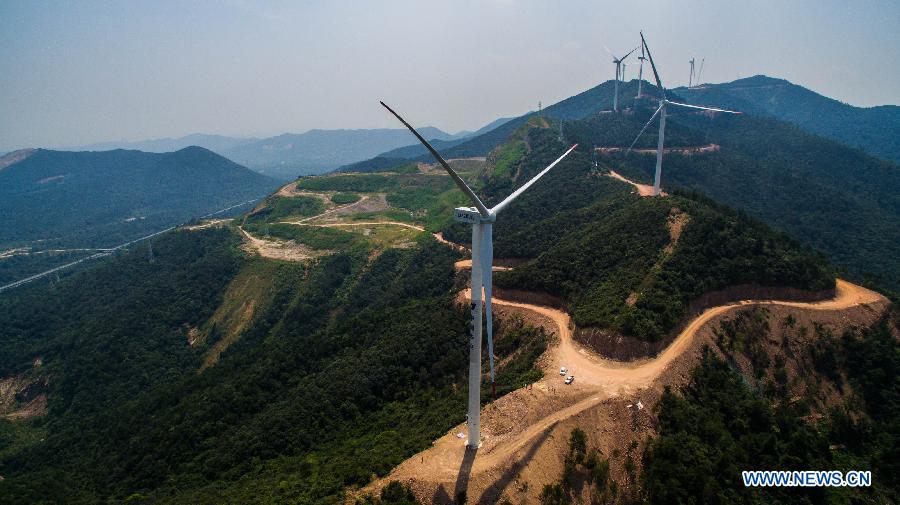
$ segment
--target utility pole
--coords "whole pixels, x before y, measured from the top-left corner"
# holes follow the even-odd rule
[[[155,262],[155,259],[152,246],[152,240],[148,242],[148,255],[149,263],[152,264]]]

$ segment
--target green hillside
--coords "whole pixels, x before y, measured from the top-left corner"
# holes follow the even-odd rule
[[[0,170],[0,248],[41,240],[52,240],[58,244],[90,246],[113,246],[124,239],[133,238],[248,199],[262,197],[276,186],[275,182],[204,149],[194,147],[171,153],[158,154],[136,151],[70,152],[39,150],[25,159]]]
[[[632,194],[629,186],[593,171],[588,154],[579,152],[563,162],[497,220],[495,257],[529,260],[512,271],[497,274],[497,286],[552,294],[564,299],[577,326],[599,326],[648,341],[663,339],[687,314],[688,305],[702,294],[740,285],[792,287],[812,292],[833,288],[834,278],[821,257],[782,234],[775,233],[760,223],[703,198],[687,195],[664,198],[642,198]],[[516,169],[519,182],[538,172],[565,148],[553,128],[532,128],[518,135],[530,150]],[[497,200],[514,188],[499,181],[490,180],[484,185],[490,201]],[[678,221],[679,237],[673,241],[671,225]],[[445,234],[465,241],[465,234],[451,231]]]
[[[893,289],[900,287],[900,260],[894,252],[900,240],[900,199],[894,189],[900,186],[900,172],[897,165],[877,159],[835,142],[804,132],[797,127],[772,119],[747,116],[710,118],[675,110],[667,122],[667,147],[714,144],[720,145],[719,151],[692,156],[672,154],[664,156],[663,187],[695,190],[747,213],[829,255],[836,265],[845,269],[855,278]],[[573,140],[589,145],[629,145],[632,134],[650,114],[645,111],[632,120],[598,117],[575,123],[567,129]],[[640,182],[651,183],[656,156],[615,153],[600,158],[602,164]],[[649,128],[638,146],[650,147],[656,144],[656,128]]]
[[[709,84],[694,88],[678,88],[673,90],[693,103],[731,108],[755,115],[771,117],[797,125],[809,132],[838,141],[884,159],[900,162],[900,107],[891,105],[863,108],[850,105],[821,95],[803,87],[784,80],[759,75],[722,84]]]
[[[202,148],[192,147],[172,153],[146,153],[138,151],[68,152],[38,149],[26,158],[0,169],[0,252],[10,248],[23,247],[35,254],[0,259],[0,283],[15,280],[86,255],[91,251],[55,251],[88,248],[108,248],[227,207],[261,197],[277,187],[276,182]]]
[[[133,500],[151,503],[337,503],[345,490],[383,474],[464,419],[467,313],[453,301],[465,278],[454,273],[458,252],[396,222],[465,237],[467,231],[445,218],[461,196],[448,177],[438,174],[354,174],[300,179],[297,196],[274,196],[240,222],[219,228],[168,233],[155,241],[152,263],[144,246],[65,279],[51,287],[35,285],[0,297],[0,342],[4,349],[0,374],[50,378],[48,413],[28,421],[0,421],[0,501],[88,503]],[[588,154],[577,151],[506,211],[496,226],[497,256],[528,260],[497,284],[550,291],[555,282],[583,325],[600,325],[647,339],[657,338],[684,316],[688,302],[702,291],[747,282],[812,289],[827,288],[834,281],[822,260],[793,242],[740,215],[702,199],[686,196],[663,199],[637,198],[628,186],[593,170]],[[490,203],[498,200],[564,150],[555,130],[534,122],[518,130],[509,144],[494,152],[482,170],[462,172]],[[542,332],[518,320],[497,324],[498,391],[502,394],[542,377],[534,363],[548,344]],[[301,243],[320,252],[305,262],[275,260],[244,253],[238,224],[262,242]],[[667,251],[673,216],[689,215],[677,245]],[[385,241],[374,222],[414,233],[401,241]],[[338,199],[360,208],[340,215],[333,195],[357,195]],[[628,289],[644,290],[627,310]]]

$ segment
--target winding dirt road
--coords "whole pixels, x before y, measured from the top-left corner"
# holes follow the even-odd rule
[[[365,489],[372,492],[393,479],[413,484],[421,499],[444,502],[432,495],[434,489],[449,490],[455,488],[468,489],[472,498],[479,495],[485,498],[492,482],[520,464],[523,453],[533,450],[557,425],[594,407],[613,397],[639,397],[641,390],[648,388],[680,357],[695,346],[698,333],[709,323],[730,311],[749,306],[783,306],[816,311],[835,311],[868,304],[885,307],[889,302],[880,294],[838,278],[835,298],[813,303],[770,300],[744,300],[707,309],[698,316],[657,357],[629,362],[621,362],[600,357],[573,339],[571,317],[557,309],[493,297],[493,306],[546,318],[555,326],[558,340],[550,347],[542,360],[545,378],[531,388],[517,390],[484,407],[482,412],[483,444],[476,454],[465,450],[463,440],[457,434],[464,431],[465,425],[458,426],[433,443],[432,447],[412,457],[397,467],[386,477]],[[562,386],[558,372],[559,366],[565,366],[577,378],[573,386]],[[461,261],[456,264],[457,269],[470,268],[471,261]],[[471,290],[467,289],[459,295],[465,299],[471,298]],[[525,404],[525,415],[519,409]]]
[[[645,184],[638,183],[626,178],[618,173],[610,169],[609,177],[624,182],[633,186],[637,189],[639,195],[643,197],[648,197],[653,196],[653,186]],[[668,194],[662,191],[660,192],[664,197]]]

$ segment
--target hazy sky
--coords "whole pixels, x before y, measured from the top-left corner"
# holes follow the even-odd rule
[[[477,128],[500,116],[517,115],[535,108],[539,99],[547,105],[612,78],[613,67],[603,45],[620,54],[638,44],[638,30],[643,28],[667,88],[687,84],[689,57],[705,57],[704,82],[723,82],[760,73],[785,78],[842,101],[862,106],[900,102],[900,1],[727,1],[719,0],[667,1],[396,1],[374,2],[306,1],[81,1],[65,2],[0,0],[0,149],[74,145],[107,140],[155,138],[201,132],[245,136],[260,136],[318,128],[366,128],[399,126],[377,103],[382,98],[418,125],[430,124],[449,131]],[[628,66],[627,78],[636,77],[637,66]]]

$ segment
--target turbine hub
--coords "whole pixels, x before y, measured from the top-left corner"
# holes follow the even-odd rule
[[[473,224],[484,222],[495,222],[496,216],[492,215],[488,217],[482,216],[480,212],[474,207],[459,207],[454,210],[454,220],[458,222]]]

